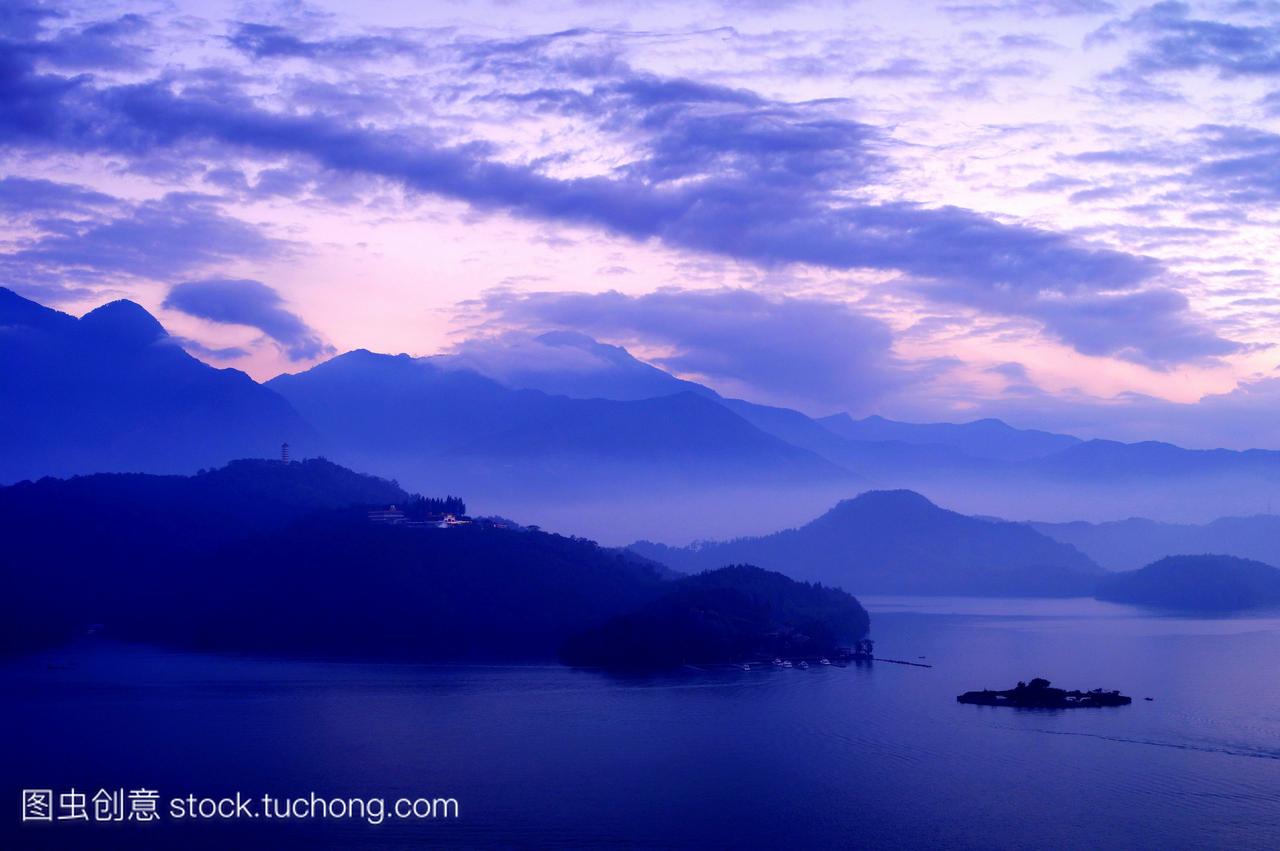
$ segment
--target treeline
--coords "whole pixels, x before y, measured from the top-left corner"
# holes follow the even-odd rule
[[[463,499],[453,496],[438,498],[425,497],[415,494],[408,499],[403,508],[406,517],[412,520],[422,520],[441,517],[445,515],[464,516],[466,512],[466,506]]]

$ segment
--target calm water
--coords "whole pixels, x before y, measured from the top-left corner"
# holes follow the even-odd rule
[[[13,846],[122,847],[150,844],[218,847],[601,846],[1020,848],[1280,848],[1280,618],[1187,619],[1148,616],[1129,608],[1085,601],[868,598],[879,653],[936,665],[928,669],[887,664],[841,669],[722,671],[626,680],[554,667],[441,667],[323,664],[221,658],[101,644],[0,664],[7,755],[0,763]],[[134,825],[18,824],[19,788],[157,788],[163,800],[193,794],[455,797],[462,807],[456,821],[228,822]],[[1067,687],[1115,687],[1137,698],[1133,707],[1052,713],[960,706],[953,696],[970,688],[1005,687],[1038,674]]]

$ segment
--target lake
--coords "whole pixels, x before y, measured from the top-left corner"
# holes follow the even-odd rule
[[[865,597],[880,656],[934,665],[929,669],[884,663],[838,668],[690,671],[659,677],[623,678],[553,666],[415,666],[278,661],[171,652],[91,640],[69,649],[0,662],[7,745],[2,766],[9,847],[342,847],[501,846],[1024,848],[1278,848],[1280,839],[1280,615],[1208,619],[1160,616],[1096,601]],[[305,819],[174,821],[167,811],[170,798],[233,795],[457,799],[457,819]],[[158,790],[164,817],[155,823],[19,823],[21,788],[93,792],[101,788]],[[1050,712],[959,705],[953,698],[966,689],[1009,687],[1035,675],[1068,688],[1117,688],[1136,699],[1131,707]]]

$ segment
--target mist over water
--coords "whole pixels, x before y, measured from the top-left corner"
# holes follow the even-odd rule
[[[158,788],[163,796],[231,793],[454,796],[463,817],[449,822],[212,823],[108,826],[113,832],[60,824],[27,826],[15,847],[56,847],[59,836],[123,842],[143,830],[190,847],[268,848],[311,845],[594,846],[614,841],[644,847],[861,845],[913,848],[1274,848],[1280,841],[1280,684],[1270,674],[1280,650],[1280,614],[1212,619],[1169,617],[1095,601],[866,597],[880,656],[934,665],[926,669],[885,663],[845,668],[718,670],[629,679],[563,668],[330,664],[199,655],[94,643],[3,663],[0,687],[11,726],[35,733],[17,737],[3,768],[4,795],[29,786]],[[1136,702],[1118,709],[1035,712],[959,705],[954,695],[973,688],[1002,688],[1035,675],[1069,688],[1119,688]]]

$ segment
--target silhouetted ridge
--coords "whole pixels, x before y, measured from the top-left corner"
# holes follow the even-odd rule
[[[454,487],[509,494],[517,490],[539,500],[598,493],[617,494],[619,485],[668,489],[674,486],[721,486],[727,482],[828,481],[851,477],[849,471],[763,431],[714,401],[692,391],[628,401],[570,398],[534,390],[516,390],[442,359],[411,358],[354,351],[295,375],[280,376],[269,382],[332,441],[335,456],[368,469],[395,472],[422,481],[447,481]]]
[[[59,641],[100,623],[102,634],[124,639],[211,649],[324,656],[412,659],[552,659],[567,636],[656,598],[665,583],[660,567],[636,555],[601,548],[591,541],[481,523],[446,528],[375,523],[368,510],[412,506],[419,501],[391,481],[356,473],[318,458],[301,462],[241,461],[191,477],[106,473],[63,480],[47,479],[0,488],[0,535],[7,553],[0,575],[0,652]]]
[[[1097,594],[1099,599],[1164,608],[1199,611],[1228,611],[1261,607],[1280,606],[1280,569],[1260,562],[1228,555],[1171,555],[1138,570],[1111,576],[1102,583]]]
[[[235,369],[216,369],[188,355],[150,314],[132,301],[114,301],[77,319],[46,309],[7,290],[0,294],[0,395],[5,411],[0,420],[0,483],[42,476],[100,472],[190,473],[203,466],[219,466],[238,456],[276,456],[282,442],[288,441],[297,453],[317,451],[315,433],[282,398]]]
[[[8,288],[0,287],[0,329],[18,327],[51,331],[65,331],[75,326],[77,320],[70,315],[54,310],[22,297]]]
[[[1220,553],[1272,564],[1280,564],[1280,516],[1268,514],[1240,517],[1223,517],[1204,524],[1176,524],[1136,518],[1100,523],[1078,521],[1066,523],[1031,523],[1033,527],[1052,538],[1075,546],[1107,569],[1116,571],[1135,570],[1167,556],[1183,553]]]
[[[1023,524],[970,517],[940,508],[916,492],[899,490],[871,492],[843,502],[804,526],[765,536],[676,548],[645,542],[633,544],[631,549],[687,573],[730,563],[748,562],[801,578],[836,584],[863,593],[1087,596],[1093,592],[1100,568],[1073,547],[1054,541]]]
[[[849,645],[868,634],[869,616],[856,599],[841,590],[795,581],[779,573],[747,565],[735,565],[676,580],[661,597],[637,611],[620,615],[599,626],[569,638],[561,654],[569,664],[620,669],[658,669],[690,664],[723,664],[783,656],[834,656],[841,645]]]
[[[105,343],[121,345],[146,345],[169,336],[162,325],[144,308],[132,301],[121,299],[101,306],[84,315],[79,321],[81,332],[94,336]]]

